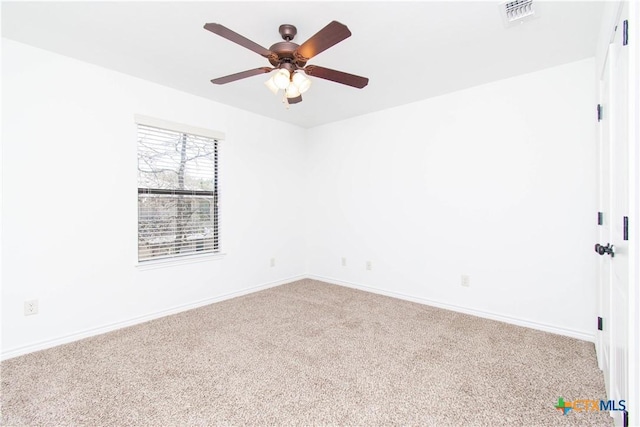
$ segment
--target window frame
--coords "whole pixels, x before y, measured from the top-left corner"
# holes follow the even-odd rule
[[[136,165],[139,152],[137,140],[139,133],[138,125],[147,126],[206,138],[215,139],[217,145],[216,154],[217,178],[214,198],[217,202],[217,234],[218,248],[216,252],[196,253],[153,259],[140,260],[138,243],[139,221],[139,201],[138,196],[147,192],[140,190],[137,173],[136,177],[136,252],[135,266],[141,270],[160,268],[176,265],[204,262],[222,258],[226,255],[223,249],[222,229],[221,224],[222,210],[220,204],[222,190],[221,167],[221,161],[222,143],[225,139],[225,133],[218,131],[169,121],[142,115],[134,114],[136,142]],[[176,193],[172,190],[167,190],[167,194]],[[193,191],[185,190],[191,193]]]

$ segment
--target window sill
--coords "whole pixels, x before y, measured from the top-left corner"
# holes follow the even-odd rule
[[[226,256],[226,253],[215,253],[211,254],[197,255],[188,256],[181,258],[172,258],[139,262],[135,265],[136,269],[143,271],[147,270],[163,268],[176,266],[189,264],[206,262],[210,261],[219,260]]]

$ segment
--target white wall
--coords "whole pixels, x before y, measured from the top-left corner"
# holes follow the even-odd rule
[[[618,21],[620,8],[624,1],[616,0],[611,0],[604,2],[597,42],[596,43],[595,65],[596,79],[600,79],[604,70],[605,61],[609,45],[611,43],[615,27]]]
[[[595,203],[594,60],[587,60],[308,130],[282,123],[72,59],[3,39],[2,148],[3,197],[2,238],[2,358],[12,356],[246,291],[307,275],[592,340],[595,311],[595,288],[593,258]],[[226,132],[222,154],[224,259],[151,270],[136,269],[136,144],[133,117],[135,113]],[[38,298],[40,314],[24,317],[23,301]],[[460,287],[460,274],[470,274],[471,288]],[[374,263],[371,272],[364,269],[367,259]],[[269,268],[270,257],[276,257],[276,268]]]
[[[594,59],[589,59],[312,129],[306,135],[309,146],[308,193],[308,271],[312,276],[339,283],[356,286],[586,339],[593,339],[595,320],[595,279],[594,254],[596,206],[595,169],[595,104]],[[471,287],[460,287],[462,273],[470,276]],[[410,85],[400,85],[389,90],[410,90]],[[365,270],[365,261],[372,261],[372,271]],[[347,257],[347,267],[341,266],[341,257]]]
[[[29,46],[3,39],[2,50],[3,69],[2,162],[3,183],[2,356],[7,357],[131,322],[257,286],[279,283],[304,274],[303,218],[298,214],[303,208],[304,183],[298,178],[304,173],[304,129],[273,120]],[[152,270],[137,270],[137,222],[136,129],[133,119],[135,113],[225,132],[227,137],[222,146],[222,243],[227,254],[223,259]],[[23,316],[23,301],[38,298],[40,314],[27,317]],[[270,257],[276,257],[276,268],[269,267]]]

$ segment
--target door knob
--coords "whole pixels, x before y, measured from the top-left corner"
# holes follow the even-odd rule
[[[595,251],[601,255],[609,254],[613,258],[615,254],[615,247],[607,242],[607,245],[605,246],[598,244],[595,245]]]

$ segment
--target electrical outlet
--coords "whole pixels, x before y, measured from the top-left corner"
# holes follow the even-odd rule
[[[466,287],[470,287],[470,276],[468,275],[462,275],[461,278],[461,286]]]
[[[276,259],[272,257],[270,260],[270,267],[275,267],[276,261]]]
[[[25,316],[38,314],[38,300],[37,299],[35,300],[24,301],[24,314]]]
[[[346,257],[342,257],[341,260],[341,265],[344,267],[348,266],[347,265],[347,261]]]
[[[372,270],[372,263],[371,261],[367,261],[366,264],[366,270]]]

